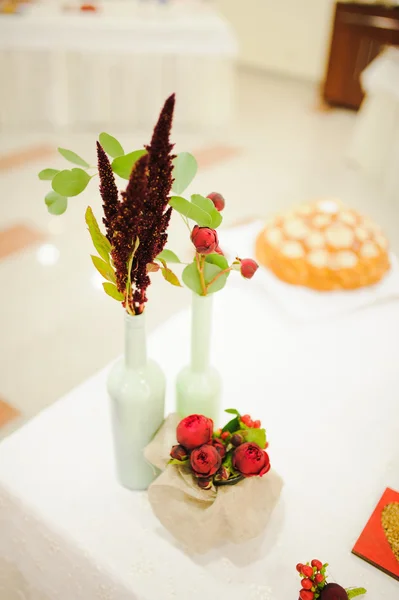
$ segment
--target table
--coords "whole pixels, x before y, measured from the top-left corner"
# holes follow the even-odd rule
[[[176,126],[194,131],[223,127],[231,121],[234,108],[234,61],[237,51],[236,40],[228,23],[210,7],[196,3],[151,4],[132,2],[110,2],[105,4],[99,13],[62,13],[59,7],[38,10],[33,7],[22,15],[0,15],[0,76],[3,84],[0,100],[0,127],[10,129],[62,129],[102,131],[106,128],[126,132],[127,128],[152,126],[166,97],[175,91],[177,96]]]
[[[152,515],[145,493],[131,493],[117,485],[114,472],[104,370],[94,376],[3,442],[0,447],[0,554],[4,571],[15,569],[26,600],[162,600],[206,597],[211,589],[214,597],[255,600],[295,600],[300,586],[294,565],[316,557],[331,564],[331,577],[346,586],[364,585],[369,591],[366,600],[393,600],[398,594],[398,582],[349,553],[386,486],[399,489],[399,368],[399,301],[381,304],[325,322],[299,324],[287,319],[264,293],[251,294],[251,283],[243,280],[215,295],[213,362],[220,370],[224,380],[223,404],[261,418],[268,432],[272,465],[284,478],[285,486],[264,538],[239,547],[226,546],[203,556],[187,556]],[[169,380],[167,411],[173,410],[173,379],[186,360],[189,343],[189,316],[187,311],[172,318],[149,338],[151,356],[161,361]]]

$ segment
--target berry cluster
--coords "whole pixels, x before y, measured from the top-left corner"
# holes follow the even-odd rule
[[[326,577],[325,572],[328,565],[327,563],[323,565],[321,561],[315,559],[308,563],[305,564],[299,563],[296,568],[302,579],[302,588],[299,592],[300,600],[315,600],[320,597],[322,591],[326,584]]]

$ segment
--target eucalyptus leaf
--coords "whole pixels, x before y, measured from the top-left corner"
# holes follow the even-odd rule
[[[216,265],[205,262],[204,268],[204,272],[205,282],[207,286],[208,294],[216,292],[220,290],[225,286],[227,279],[228,274],[225,273],[221,274],[223,270]],[[211,281],[217,276],[218,276],[216,280],[210,285]]]
[[[212,219],[210,215],[205,211],[201,208],[190,202],[184,198],[180,196],[172,196],[169,201],[170,206],[171,206],[178,212],[184,216],[194,221],[201,226],[205,226],[209,227],[211,225]]]
[[[40,180],[49,180],[51,181],[58,172],[59,174],[59,170],[55,169],[48,168],[39,172],[38,176]]]
[[[229,268],[229,265],[227,260],[224,256],[217,253],[213,253],[206,256],[206,262],[212,264],[216,265],[221,268],[220,269],[224,270]]]
[[[67,196],[77,196],[86,188],[91,178],[85,170],[78,168],[74,168],[71,170],[63,170],[56,174],[52,181],[53,190],[62,195]]]
[[[186,152],[182,152],[177,155],[173,162],[174,167],[173,172],[174,181],[172,189],[176,194],[180,194],[187,188],[194,178],[197,172],[198,167],[197,162],[194,156]]]
[[[99,255],[108,263],[110,263],[110,259],[111,245],[106,236],[102,234],[99,227],[96,219],[90,206],[86,209],[85,218],[93,244]]]
[[[165,267],[161,269],[164,279],[173,285],[178,287],[182,287],[178,278],[172,270],[166,267],[165,269]]]
[[[106,262],[98,256],[91,255],[92,261],[94,265],[97,270],[104,278],[112,283],[116,283],[115,273],[113,269],[110,264]]]
[[[180,259],[177,256],[173,251],[166,249],[164,249],[156,258],[156,260],[164,261],[167,263],[181,263]]]
[[[185,285],[195,293],[199,295],[203,295],[202,290],[201,283],[197,266],[195,262],[193,262],[186,266],[182,274],[182,279]]]
[[[72,163],[87,168],[91,167],[89,163],[88,163],[78,155],[74,152],[70,150],[62,148],[58,148],[58,152],[67,160]]]
[[[113,158],[116,158],[124,155],[124,151],[123,148],[117,139],[107,133],[103,132],[99,136],[99,141],[101,145],[107,154]]]
[[[119,292],[119,291],[116,286],[112,283],[108,282],[104,282],[103,285],[104,290],[106,293],[108,295],[114,299],[121,302],[125,299],[123,294]]]
[[[210,227],[215,229],[221,225],[223,219],[221,213],[216,209],[212,200],[201,195],[197,194],[192,194],[191,199],[192,203],[198,206],[210,215],[211,219]]]
[[[112,168],[113,172],[120,176],[120,177],[124,179],[129,180],[134,164],[143,156],[148,152],[144,150],[137,150],[125,155],[115,158],[112,163]]]
[[[66,211],[68,203],[68,198],[61,195],[51,190],[45,197],[45,202],[47,206],[49,213],[55,215],[61,215]]]

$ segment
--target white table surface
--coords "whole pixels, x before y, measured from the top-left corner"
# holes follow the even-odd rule
[[[392,301],[321,323],[307,324],[290,322],[263,293],[251,294],[251,282],[243,282],[216,295],[213,360],[223,374],[225,407],[234,407],[262,420],[268,432],[272,465],[285,479],[282,497],[264,537],[241,547],[224,546],[204,556],[187,556],[154,518],[144,493],[130,493],[117,485],[114,472],[104,371],[94,376],[0,445],[0,554],[8,567],[16,567],[25,583],[23,592],[28,600],[135,600],[202,599],[211,591],[213,596],[233,599],[296,600],[300,586],[294,565],[317,557],[330,563],[332,578],[347,586],[363,585],[369,589],[367,600],[394,600],[398,595],[399,583],[349,553],[386,486],[399,489],[399,302]],[[185,312],[170,320],[150,338],[151,355],[162,363],[169,380],[167,408],[173,410],[173,381],[176,373],[187,360],[189,317]]]

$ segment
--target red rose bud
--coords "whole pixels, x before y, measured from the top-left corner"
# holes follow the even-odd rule
[[[314,594],[312,591],[304,589],[301,589],[300,594],[300,599],[303,600],[313,600],[314,598]]]
[[[251,279],[257,270],[258,268],[258,264],[252,259],[242,259],[241,262],[241,266],[240,268],[241,274],[244,278]]]
[[[296,566],[296,571],[297,569],[298,573],[301,573],[302,571],[302,569],[304,565],[302,563],[298,563]]]
[[[345,589],[339,585],[335,583],[330,583],[325,586],[321,592],[320,596],[320,600],[348,600],[348,595]]]
[[[220,468],[222,459],[219,453],[213,445],[206,444],[192,451],[190,459],[191,465],[195,475],[200,478],[208,478],[214,475],[218,470]]]
[[[223,196],[220,194],[215,192],[211,192],[207,197],[207,198],[211,199],[216,209],[220,212],[224,209],[225,205],[225,201]]]
[[[215,252],[223,256],[224,256],[224,254],[221,248],[219,247],[221,246],[218,246],[215,248]]]
[[[321,570],[323,566],[322,562],[316,559],[315,559],[311,561],[311,566],[316,568],[319,572]]]
[[[325,580],[325,576],[323,574],[319,573],[317,573],[314,578],[314,582],[315,580],[316,584],[320,584],[324,582]]]
[[[174,445],[171,450],[170,455],[172,458],[178,460],[183,461],[187,459],[188,457],[188,453],[186,449],[181,445]]]
[[[313,587],[313,583],[311,579],[307,578],[304,578],[301,583],[303,588],[307,590],[309,590]]]
[[[221,466],[217,473],[216,472],[215,479],[217,481],[225,481],[229,479],[230,473],[226,467],[222,466]]]
[[[203,478],[197,480],[197,483],[200,488],[204,490],[208,490],[212,488],[212,478]]]
[[[218,237],[216,231],[207,227],[200,227],[197,225],[192,229],[191,239],[198,253],[205,255],[209,254],[214,252],[218,245]]]
[[[268,454],[264,451],[255,443],[246,442],[238,447],[234,452],[233,457],[233,467],[246,477],[257,476],[262,476],[270,470],[270,462]]]
[[[313,569],[312,567],[308,565],[304,565],[302,569],[302,573],[304,576],[309,578],[313,576]]]
[[[221,458],[224,458],[226,454],[226,448],[224,444],[218,439],[213,439],[212,444],[220,454]]]
[[[202,415],[194,414],[185,418],[178,424],[176,432],[177,441],[187,450],[191,450],[207,443],[211,442],[213,431],[213,421],[210,419]]]
[[[241,445],[244,441],[244,439],[242,435],[238,434],[234,434],[231,438],[231,440],[230,440],[233,445],[233,446],[237,447]]]

